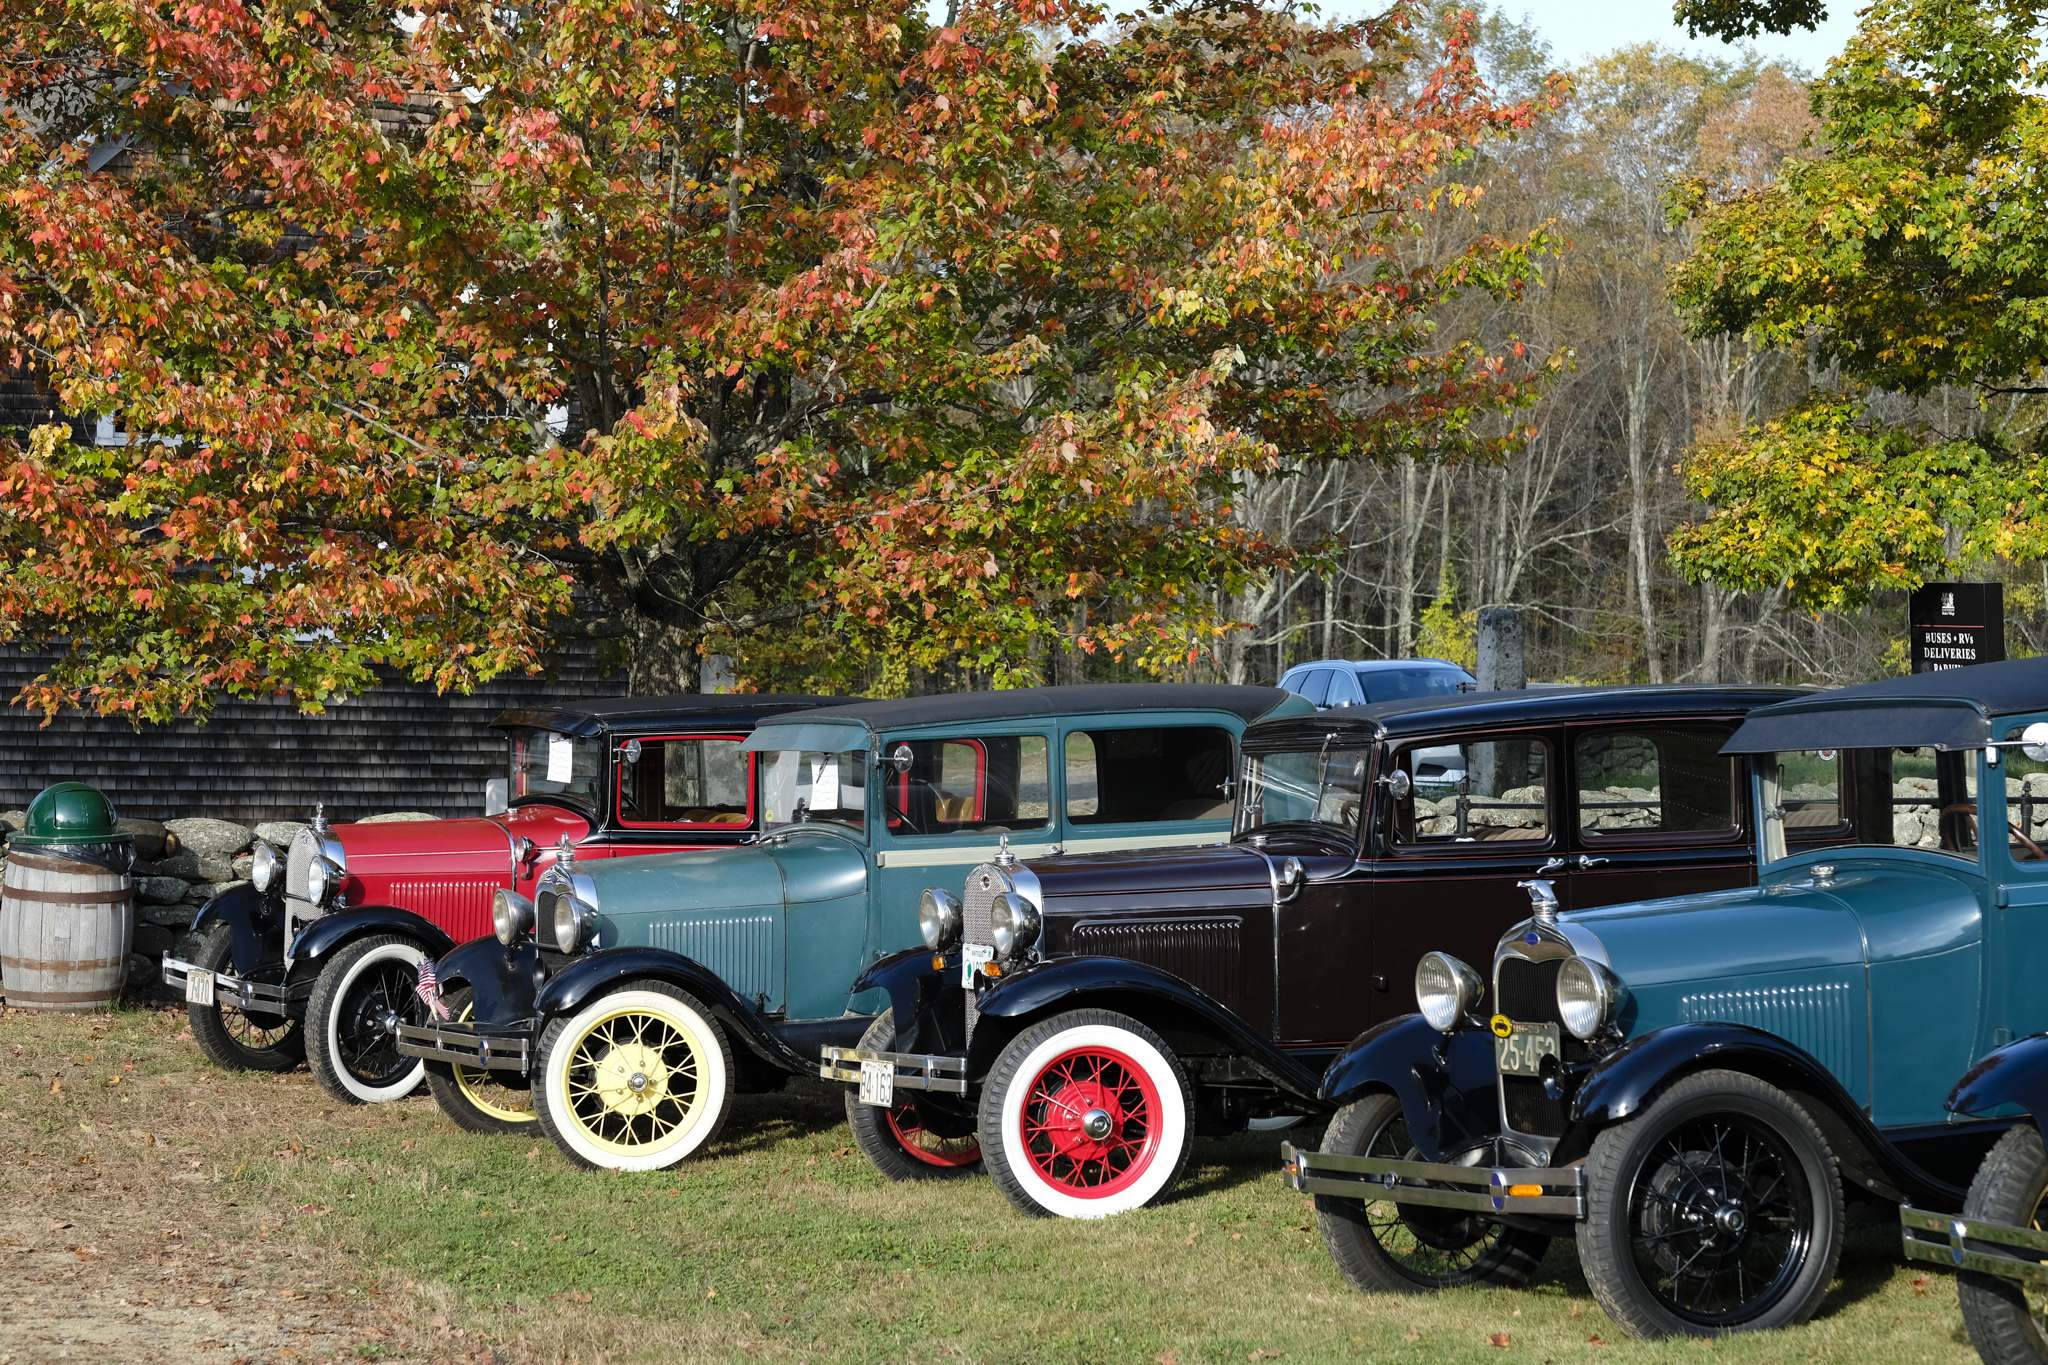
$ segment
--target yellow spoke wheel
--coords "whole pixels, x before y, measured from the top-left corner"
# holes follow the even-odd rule
[[[454,1081],[462,1099],[486,1116],[501,1124],[526,1124],[536,1120],[531,1089],[514,1089],[495,1083],[487,1070],[456,1065],[452,1067]],[[462,1022],[468,1022],[474,1014],[473,1004],[465,1002],[455,1017]]]
[[[532,1089],[518,1082],[517,1074],[429,1061],[426,1065],[428,1086],[442,1112],[462,1129],[477,1133],[498,1134],[526,1132],[537,1119]],[[474,1017],[473,997],[468,986],[459,986],[443,994],[455,1020],[465,1022]]]
[[[545,1028],[540,1048],[538,1117],[548,1134],[570,1158],[588,1166],[635,1170],[660,1169],[688,1157],[714,1136],[730,1107],[732,1072],[729,1050],[721,1031],[700,1002],[664,982],[637,982],[605,994]]]

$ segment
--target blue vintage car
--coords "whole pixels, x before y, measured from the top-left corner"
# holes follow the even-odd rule
[[[1760,871],[1756,887],[1560,913],[1545,881],[1527,882],[1535,913],[1502,937],[1485,972],[1440,952],[1423,957],[1415,977],[1420,1012],[1365,1033],[1326,1072],[1321,1093],[1341,1107],[1318,1152],[1284,1150],[1291,1183],[1316,1196],[1322,1234],[1342,1274],[1366,1292],[1527,1280],[1552,1236],[1575,1235],[1589,1286],[1622,1328],[1642,1338],[1783,1326],[1808,1318],[1834,1276],[1848,1202],[1957,1212],[1970,1174],[2012,1119],[1955,1115],[1944,1103],[1955,1077],[1992,1050],[2048,1027],[2048,995],[2035,988],[2048,946],[2033,921],[2048,909],[2048,769],[2022,752],[2026,727],[2048,720],[2048,661],[2032,659],[1890,680],[1755,709],[1723,752],[1751,756]],[[1796,835],[1826,830],[1834,847],[1801,846]]]
[[[1021,850],[1156,847],[1227,839],[1231,806],[1227,791],[1244,725],[1262,715],[1312,711],[1301,697],[1273,688],[1140,684],[1041,688],[855,703],[763,718],[742,746],[758,781],[762,836],[752,846],[600,861],[562,859],[541,878],[530,901],[508,890],[496,900],[494,932],[454,950],[434,968],[450,1018],[398,1026],[398,1052],[425,1059],[452,1119],[482,1129],[484,1106],[446,1101],[487,1081],[529,1089],[540,1126],[570,1159],[591,1167],[662,1169],[698,1151],[722,1126],[734,1091],[776,1089],[789,1074],[813,1074],[821,1045],[857,1043],[888,997],[852,988],[866,966],[919,940],[918,897],[934,874],[987,861],[1008,840]],[[972,1132],[936,1133],[895,1126],[888,1131],[910,1159],[940,1172],[971,1169],[979,1159]]]

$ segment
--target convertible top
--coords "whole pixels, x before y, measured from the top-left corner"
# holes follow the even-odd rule
[[[1977,747],[1993,741],[1995,717],[2048,710],[2048,657],[1983,664],[1895,678],[1840,689],[1754,710],[1722,751],[1731,755],[1781,751],[1893,747],[1956,750]]]

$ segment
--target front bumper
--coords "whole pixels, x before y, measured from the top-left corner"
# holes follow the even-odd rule
[[[2048,1232],[1933,1213],[1902,1204],[1900,1211],[1904,1255],[1909,1259],[2020,1280],[2042,1289],[2048,1289]]]
[[[175,988],[188,1003],[228,1005],[242,1010],[296,1016],[293,1006],[301,1006],[310,994],[310,983],[292,986],[254,981],[225,972],[210,971],[183,960],[167,956],[163,961],[163,983]]]
[[[859,1085],[863,1083],[865,1064],[876,1067],[887,1065],[893,1069],[892,1089],[926,1090],[965,1096],[968,1092],[965,1057],[939,1055],[906,1054],[827,1046],[822,1049],[822,1063],[818,1074],[825,1080]]]
[[[479,1069],[530,1072],[539,1021],[529,1019],[503,1024],[481,1025],[467,1022],[439,1021],[426,1024],[399,1024],[396,1051],[403,1055]]]
[[[1284,1173],[1293,1189],[1310,1194],[1487,1212],[1582,1219],[1586,1218],[1584,1173],[1581,1167],[1549,1168],[1508,1168],[1456,1165],[1310,1152],[1282,1143]]]

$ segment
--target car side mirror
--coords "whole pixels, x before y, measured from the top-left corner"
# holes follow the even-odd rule
[[[1413,781],[1407,770],[1397,769],[1383,779],[1391,797],[1397,801],[1407,800],[1413,790]]]
[[[913,763],[913,751],[908,743],[900,743],[895,749],[881,760],[880,766],[890,769],[899,774],[907,774]]]
[[[2022,752],[2028,759],[2038,762],[2048,762],[2048,722],[2037,722],[2027,725],[2022,732],[2021,741]]]

